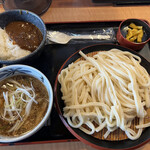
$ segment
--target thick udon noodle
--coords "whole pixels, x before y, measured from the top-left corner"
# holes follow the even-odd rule
[[[64,112],[64,116],[67,120],[70,126],[75,128],[79,128],[86,133],[91,135],[95,132],[98,132],[105,128],[106,126],[107,130],[104,136],[105,139],[112,132],[119,128],[124,131],[129,139],[134,140],[140,137],[142,133],[143,128],[150,126],[150,123],[144,124],[143,120],[147,113],[146,109],[150,107],[150,77],[145,68],[140,65],[141,59],[137,56],[129,52],[125,51],[124,52],[116,49],[113,49],[109,51],[101,51],[92,57],[87,57],[84,53],[80,51],[80,55],[86,60],[80,60],[77,62],[71,64],[66,68],[62,70],[58,78],[61,85],[61,90],[63,94],[62,98],[65,103]],[[131,129],[131,125],[132,121],[135,117],[139,117],[139,124],[135,127],[139,130],[136,132]]]

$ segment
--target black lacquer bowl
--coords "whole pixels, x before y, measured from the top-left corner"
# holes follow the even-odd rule
[[[10,23],[10,22],[17,21],[22,21],[29,22],[35,25],[41,31],[43,39],[38,47],[38,48],[28,55],[24,57],[14,60],[0,60],[0,64],[25,64],[23,63],[27,64],[31,62],[40,56],[41,52],[42,52],[45,45],[47,31],[46,33],[46,27],[43,21],[39,16],[32,12],[25,10],[16,9],[14,10],[9,10],[4,12],[0,14],[0,28],[4,29],[6,25]]]
[[[133,141],[129,139],[120,141],[112,141],[100,140],[93,137],[83,132],[79,129],[73,128],[68,124],[66,120],[63,116],[63,111],[64,103],[62,99],[61,98],[62,94],[60,90],[60,86],[61,87],[58,81],[58,76],[62,69],[66,68],[68,65],[76,60],[81,57],[78,53],[80,50],[76,52],[67,59],[61,67],[58,73],[55,83],[54,93],[55,97],[55,102],[57,110],[62,121],[68,130],[77,138],[81,141],[97,149],[102,149],[106,150],[111,149],[111,150],[116,149],[134,149],[139,147],[143,145],[149,141],[150,139],[150,128],[146,128],[139,139]],[[129,49],[125,48],[121,46],[110,44],[103,44],[101,45],[97,45],[89,46],[85,48],[81,49],[85,54],[88,53],[96,51],[107,51],[113,48],[115,48],[119,49],[123,51],[128,51],[139,56],[142,60],[141,64],[148,72],[150,75],[150,62],[149,62],[143,57],[136,52]]]

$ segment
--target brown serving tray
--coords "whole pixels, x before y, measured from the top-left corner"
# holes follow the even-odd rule
[[[54,85],[56,77],[57,74],[61,66],[65,61],[68,57],[78,50],[87,46],[97,44],[109,43],[118,44],[115,38],[110,40],[97,41],[87,40],[82,42],[74,41],[75,42],[70,41],[69,43],[65,45],[59,44],[50,44],[46,45],[43,52],[39,58],[33,63],[27,65],[30,65],[38,69],[46,75],[46,76],[49,80],[54,90]],[[64,142],[73,141],[77,141],[77,140],[66,128],[60,119],[55,107],[55,104],[53,104],[53,108],[50,116],[48,121],[46,122],[44,127],[43,127],[35,134],[29,138],[25,140],[19,142],[13,143],[0,143],[1,147],[3,145],[16,145],[29,144],[50,143]],[[53,30],[67,32],[83,33],[85,30],[90,31],[97,30],[105,28],[112,28],[114,31],[115,36],[117,31],[120,21],[115,21],[117,22],[104,22],[82,23],[75,23],[53,24],[46,24],[47,30]],[[148,43],[142,50],[138,51],[138,52],[150,62],[150,43]]]

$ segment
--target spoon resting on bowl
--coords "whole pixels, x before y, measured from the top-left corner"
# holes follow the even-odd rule
[[[56,43],[63,44],[67,44],[70,40],[75,39],[88,39],[95,40],[93,39],[101,40],[110,39],[110,35],[102,35],[98,34],[94,35],[90,34],[84,35],[77,34],[69,35],[62,32],[56,31],[48,31],[47,34],[48,41],[49,40]]]

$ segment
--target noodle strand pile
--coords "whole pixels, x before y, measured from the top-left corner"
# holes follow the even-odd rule
[[[109,51],[101,51],[92,57],[88,57],[81,51],[78,53],[86,60],[80,60],[76,62],[71,64],[66,68],[62,70],[58,78],[61,85],[61,90],[63,94],[62,98],[65,104],[64,111],[64,116],[67,120],[70,126],[76,128],[80,128],[84,132],[90,135],[100,131],[104,128],[108,129],[104,135],[105,139],[112,132],[119,128],[124,131],[129,139],[135,140],[141,136],[143,128],[150,126],[150,123],[144,124],[143,120],[147,114],[146,109],[150,107],[150,77],[145,68],[140,65],[141,58],[129,52],[125,51],[124,52],[117,49],[113,49]],[[136,133],[131,127],[132,122],[137,116],[139,118],[139,124],[135,127],[138,129]]]

